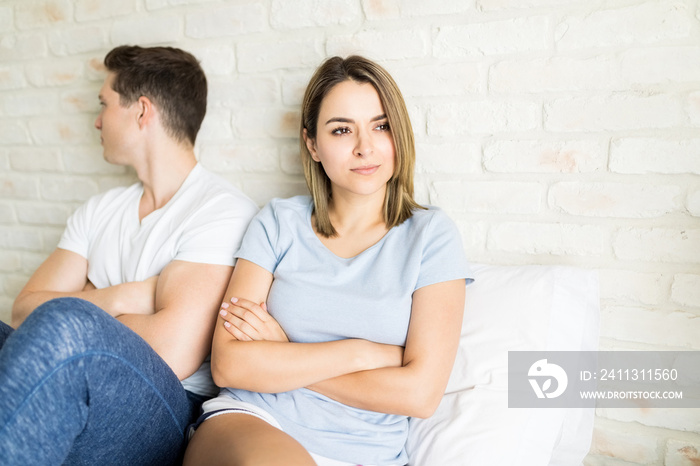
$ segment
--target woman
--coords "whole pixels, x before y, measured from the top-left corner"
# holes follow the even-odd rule
[[[328,59],[314,74],[305,93],[302,110],[301,149],[305,175],[311,195],[272,201],[258,215],[246,233],[215,332],[212,351],[212,371],[216,384],[225,388],[219,397],[209,401],[187,451],[185,464],[359,464],[393,465],[406,463],[405,445],[409,416],[428,417],[436,410],[446,386],[458,346],[464,302],[465,280],[471,281],[456,227],[440,209],[420,207],[413,199],[414,140],[407,111],[399,89],[385,70],[368,60],[358,57]]]

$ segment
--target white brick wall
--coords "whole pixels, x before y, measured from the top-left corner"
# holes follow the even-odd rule
[[[584,216],[619,218],[636,218],[659,217],[672,212],[678,211],[682,203],[681,195],[682,189],[675,185],[662,185],[634,184],[618,182],[595,183],[572,181],[554,183],[550,189],[550,206],[568,214]]]
[[[635,174],[657,173],[662,174],[680,174],[687,173],[700,175],[700,139],[696,138],[691,139],[679,138],[667,139],[643,137],[631,137],[627,138],[613,139],[610,150],[610,170],[618,173]]]
[[[104,75],[101,63],[106,51],[122,43],[179,45],[201,59],[210,81],[209,110],[197,143],[201,163],[220,173],[262,205],[274,196],[288,196],[306,192],[296,151],[299,104],[309,75],[326,55],[363,53],[387,66],[405,94],[417,137],[417,198],[444,207],[460,227],[468,253],[475,261],[509,264],[569,264],[598,269],[602,275],[602,349],[700,349],[700,29],[700,0],[634,0],[593,2],[586,0],[119,0],[4,0],[0,5],[0,319],[8,321],[12,301],[27,278],[56,245],[68,215],[90,195],[134,181],[132,171],[104,163],[94,122],[98,108],[96,95]],[[586,465],[696,464],[700,448],[700,416],[696,410],[599,410],[593,447]]]

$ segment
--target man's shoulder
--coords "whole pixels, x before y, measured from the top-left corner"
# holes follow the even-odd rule
[[[140,181],[131,185],[116,187],[92,196],[83,204],[79,210],[86,210],[109,211],[114,209],[118,206],[125,206],[135,199],[139,198],[143,189]]]
[[[235,202],[243,207],[253,207],[257,212],[257,206],[252,199],[251,199],[239,189],[230,182],[219,175],[208,170],[200,165],[195,182],[196,188],[200,191],[210,196],[220,196],[222,199]]]
[[[250,221],[259,210],[257,205],[247,196],[243,192],[221,177],[209,171],[199,165],[185,192],[180,193],[175,203],[180,207],[170,206],[177,211],[187,211],[190,218],[202,219],[207,218],[222,220],[226,219]]]

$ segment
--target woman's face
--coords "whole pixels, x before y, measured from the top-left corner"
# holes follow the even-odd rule
[[[341,195],[378,196],[384,197],[387,183],[394,173],[395,161],[395,150],[390,128],[379,95],[371,84],[348,80],[334,86],[322,101],[318,118],[316,139],[304,138],[313,160],[321,163],[330,180],[334,197]]]

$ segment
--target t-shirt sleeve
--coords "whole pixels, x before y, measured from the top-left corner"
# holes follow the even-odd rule
[[[57,246],[58,248],[67,250],[78,254],[85,258],[88,258],[89,250],[90,230],[89,225],[91,208],[93,203],[93,199],[91,199],[76,210],[68,219],[66,227],[61,237]]]
[[[433,284],[459,279],[465,279],[467,285],[474,280],[463,248],[459,231],[453,221],[442,210],[436,210],[427,228],[423,244],[423,251],[421,265],[415,290]]]
[[[220,199],[209,203],[206,208],[202,209],[189,227],[179,243],[177,251],[173,260],[219,265],[233,266],[235,262],[235,253],[239,246],[248,226],[258,209],[252,202],[234,197],[222,195]]]
[[[273,200],[264,207],[252,221],[244,237],[240,248],[236,254],[237,258],[250,261],[274,274],[278,261],[278,255],[276,251],[280,231],[279,224],[275,210],[275,201]]]

